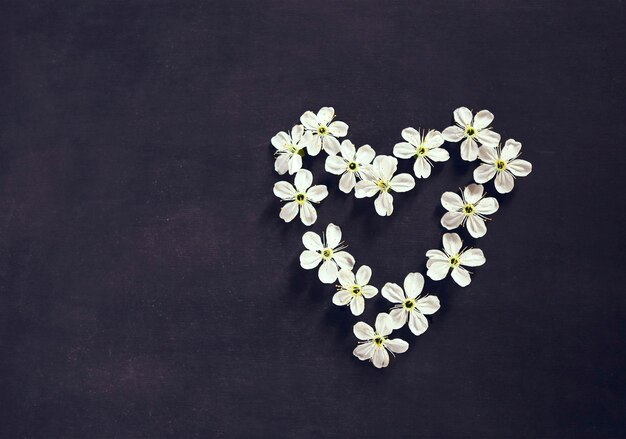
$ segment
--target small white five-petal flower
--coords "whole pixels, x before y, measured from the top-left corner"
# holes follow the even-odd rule
[[[318,185],[312,186],[313,177],[311,172],[305,169],[300,169],[296,174],[294,181],[294,185],[288,182],[284,181],[277,182],[274,186],[274,194],[282,200],[288,202],[281,209],[279,217],[286,222],[290,222],[295,218],[299,210],[302,223],[308,226],[312,225],[317,220],[317,213],[312,204],[321,202],[328,194],[326,185]]]
[[[335,155],[341,149],[337,137],[346,137],[348,130],[348,125],[340,121],[332,121],[335,116],[335,112],[333,107],[323,107],[318,111],[317,115],[311,111],[307,111],[301,116],[300,120],[309,135],[306,139],[308,153],[312,156],[316,156],[323,148],[328,154]]]
[[[397,143],[394,147],[393,152],[394,156],[404,159],[415,158],[414,171],[416,177],[421,178],[428,178],[431,173],[432,162],[440,162],[447,161],[450,157],[448,151],[439,147],[445,142],[440,132],[435,130],[430,130],[423,137],[418,131],[413,128],[405,128],[402,132],[402,137],[406,142]]]
[[[275,171],[281,175],[286,173],[293,174],[302,168],[302,158],[307,141],[303,141],[304,127],[301,125],[297,125],[292,128],[290,133],[282,131],[276,134],[270,141],[276,150],[275,154],[276,158],[275,163]]]
[[[514,178],[527,176],[532,170],[532,164],[526,160],[518,159],[522,147],[521,143],[509,138],[503,148],[479,147],[478,156],[483,163],[473,172],[474,180],[478,183],[486,183],[495,176],[495,187],[498,192],[503,194],[511,192],[514,186]]]
[[[363,313],[365,306],[365,299],[369,299],[373,297],[378,293],[378,289],[368,284],[370,280],[372,272],[369,266],[364,265],[359,268],[355,275],[351,270],[341,269],[338,274],[338,278],[341,285],[338,289],[332,300],[334,304],[340,306],[349,305],[353,315],[357,316]]]
[[[427,265],[428,270],[427,274],[431,279],[436,281],[441,280],[446,277],[450,268],[452,271],[451,276],[457,284],[463,287],[469,285],[471,281],[470,272],[462,266],[474,267],[483,265],[486,261],[482,250],[473,248],[466,249],[462,250],[462,241],[458,234],[454,233],[445,233],[443,236],[443,243],[444,251],[433,249],[429,250],[426,254],[428,258]]]
[[[449,230],[454,229],[462,225],[466,227],[472,237],[477,238],[484,236],[487,231],[485,220],[487,215],[495,213],[499,207],[498,201],[492,197],[485,197],[483,186],[478,184],[471,184],[466,187],[462,193],[463,197],[453,192],[445,192],[441,198],[441,203],[448,212],[444,214],[441,220],[442,226]]]
[[[318,272],[318,276],[321,282],[328,284],[335,282],[338,276],[338,266],[342,269],[351,270],[355,263],[353,256],[346,251],[342,251],[346,246],[341,243],[341,239],[342,233],[339,227],[331,223],[327,226],[325,239],[322,239],[317,233],[311,232],[307,232],[302,236],[302,241],[306,249],[300,254],[300,264],[305,269],[312,269],[320,265]]]
[[[355,189],[355,196],[358,198],[370,197],[379,194],[374,204],[377,213],[381,216],[390,216],[393,212],[393,197],[390,193],[391,191],[400,192],[406,192],[414,188],[415,184],[414,178],[409,173],[404,173],[393,176],[397,169],[398,160],[394,157],[381,155],[375,158],[371,169],[363,173],[364,179],[357,183]]]
[[[454,112],[454,119],[457,124],[446,128],[442,133],[443,138],[449,142],[457,142],[463,139],[460,149],[462,159],[468,161],[472,161],[476,160],[478,153],[478,143],[496,148],[500,141],[500,135],[492,130],[489,126],[494,119],[494,115],[487,110],[480,110],[474,117],[471,111],[465,107],[459,107]]]
[[[354,325],[353,331],[356,337],[361,341],[358,346],[354,349],[353,354],[362,361],[370,360],[376,368],[380,368],[387,367],[389,363],[389,356],[388,351],[393,354],[406,352],[409,346],[407,342],[401,339],[389,339],[388,337],[392,330],[392,324],[391,317],[385,313],[379,313],[376,319],[375,329],[363,322],[359,322]]]
[[[394,329],[399,329],[408,321],[409,328],[414,335],[418,336],[425,332],[428,327],[428,321],[425,316],[432,314],[439,310],[440,304],[438,297],[428,295],[417,299],[423,289],[424,283],[424,277],[419,273],[409,273],[404,280],[404,290],[398,285],[394,283],[387,283],[382,289],[382,295],[388,300],[396,305],[389,312]]]
[[[340,148],[341,156],[335,155],[329,155],[326,160],[325,165],[326,171],[336,175],[341,175],[339,183],[339,188],[343,193],[350,193],[356,184],[356,177],[363,178],[361,173],[371,168],[371,163],[375,156],[375,151],[368,145],[363,145],[356,151],[354,144],[347,139],[342,141]]]

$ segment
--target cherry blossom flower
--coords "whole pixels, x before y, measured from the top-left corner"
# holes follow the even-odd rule
[[[498,147],[497,149],[483,146],[479,148],[478,156],[483,163],[473,172],[474,180],[478,183],[485,183],[495,177],[494,185],[497,191],[502,194],[511,192],[514,186],[514,181],[515,177],[523,177],[528,175],[532,170],[532,163],[518,158],[522,147],[521,143],[509,138],[503,148]]]
[[[418,131],[413,128],[405,128],[402,132],[402,137],[406,142],[397,143],[394,147],[393,152],[394,156],[404,159],[415,158],[414,169],[415,176],[419,178],[427,178],[431,175],[432,162],[440,162],[447,161],[450,157],[448,151],[439,147],[445,142],[440,132],[435,130],[430,130],[423,137]]]
[[[428,326],[428,321],[425,316],[435,313],[440,307],[440,302],[437,297],[428,295],[423,297],[417,298],[423,290],[424,282],[423,276],[419,273],[410,273],[405,277],[404,284],[404,290],[398,285],[394,283],[387,283],[382,289],[382,295],[388,300],[396,305],[391,309],[389,314],[392,320],[393,329],[399,329],[408,321],[409,328],[414,335],[419,336],[427,330]]]
[[[321,282],[328,284],[335,282],[338,276],[338,267],[342,269],[351,270],[355,263],[353,256],[347,252],[342,250],[347,247],[341,243],[341,239],[342,233],[339,227],[331,223],[327,226],[325,240],[316,233],[312,232],[307,232],[302,236],[302,241],[306,249],[300,254],[300,264],[305,269],[312,269],[320,265],[318,272],[318,276]]]
[[[372,272],[369,266],[364,265],[360,267],[355,276],[351,270],[341,269],[338,274],[338,278],[341,285],[338,289],[332,300],[334,304],[340,306],[349,305],[353,315],[357,316],[363,313],[365,305],[365,300],[373,297],[378,293],[378,289],[368,284],[371,277]]]
[[[306,141],[304,138],[304,127],[301,125],[295,125],[292,129],[290,133],[282,131],[276,134],[270,141],[276,150],[275,154],[276,158],[275,163],[275,171],[281,175],[286,173],[293,174],[302,168],[302,157],[305,153]]]
[[[318,111],[317,115],[311,111],[307,111],[301,116],[300,121],[310,135],[306,140],[308,142],[307,147],[308,153],[312,156],[316,156],[323,148],[328,154],[335,155],[341,149],[337,137],[346,137],[348,130],[348,125],[340,121],[331,122],[335,116],[335,112],[333,107],[323,107]]]
[[[457,142],[463,139],[460,149],[462,159],[468,161],[472,161],[476,160],[478,152],[478,142],[483,145],[487,146],[496,147],[500,141],[500,135],[491,130],[489,126],[494,119],[494,115],[487,110],[480,110],[474,117],[471,111],[465,107],[459,107],[454,112],[454,119],[457,124],[446,128],[442,133],[444,139],[449,142]]]
[[[361,172],[366,171],[371,168],[371,163],[375,156],[375,151],[368,145],[363,145],[356,151],[354,144],[347,139],[342,141],[340,148],[341,156],[335,155],[330,155],[326,158],[325,167],[326,171],[336,175],[341,175],[339,183],[339,188],[343,193],[350,193],[356,184],[356,178],[363,179]]]
[[[380,155],[375,158],[371,169],[363,173],[364,179],[358,182],[355,188],[355,194],[356,198],[372,197],[377,194],[379,194],[374,204],[377,213],[381,216],[390,216],[393,212],[393,197],[390,192],[405,192],[413,189],[415,185],[415,181],[411,175],[407,173],[393,175],[396,171],[398,162],[395,157]]]
[[[451,276],[458,285],[464,287],[470,284],[471,280],[470,272],[463,267],[465,266],[474,267],[483,265],[486,261],[482,250],[471,248],[462,250],[462,241],[458,234],[454,233],[446,233],[442,236],[444,251],[434,249],[430,250],[425,254],[428,258],[427,265],[427,276],[436,281],[444,279],[451,269]]]
[[[441,198],[441,203],[448,211],[441,219],[442,226],[449,230],[454,229],[462,225],[466,227],[472,237],[477,238],[484,236],[487,231],[485,220],[487,215],[495,213],[499,207],[498,201],[492,197],[485,197],[483,185],[471,184],[466,187],[462,193],[463,197],[453,192],[445,192]]]
[[[408,350],[409,344],[405,341],[399,338],[393,339],[388,338],[392,331],[392,321],[390,316],[385,313],[379,313],[376,319],[375,329],[363,322],[359,322],[354,325],[353,331],[356,337],[361,341],[352,353],[362,361],[370,360],[376,368],[380,368],[387,367],[389,363],[389,356],[388,351],[394,354],[404,353]]]
[[[286,222],[292,221],[299,212],[302,223],[307,226],[313,225],[317,218],[317,213],[312,204],[321,202],[328,194],[326,185],[319,185],[311,186],[313,179],[312,173],[305,169],[301,169],[295,175],[294,184],[284,181],[277,182],[274,186],[274,194],[282,200],[288,202],[281,209],[279,217]]]

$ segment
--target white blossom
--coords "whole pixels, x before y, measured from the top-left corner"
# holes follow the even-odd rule
[[[341,156],[335,155],[330,155],[326,158],[325,167],[326,171],[336,175],[341,175],[339,183],[339,188],[343,193],[350,193],[356,184],[356,178],[363,179],[362,172],[371,169],[371,163],[375,156],[375,151],[368,145],[363,145],[356,151],[354,144],[347,139],[342,141],[340,148]]]
[[[407,142],[402,142],[398,143],[394,146],[393,153],[396,157],[404,159],[415,158],[414,169],[415,176],[419,178],[427,178],[431,175],[432,162],[443,162],[449,159],[449,153],[440,146],[445,142],[440,132],[432,129],[423,135],[413,128],[405,128],[402,132],[402,137]]]
[[[499,207],[498,201],[492,197],[485,197],[483,185],[471,184],[466,187],[462,193],[462,197],[453,192],[445,192],[441,198],[441,203],[448,212],[444,214],[441,220],[442,226],[449,230],[454,229],[462,225],[466,227],[472,237],[477,238],[484,236],[487,231],[485,221],[487,215],[495,213]]]
[[[277,182],[274,186],[274,194],[282,200],[287,202],[281,209],[279,217],[286,222],[292,221],[299,212],[302,223],[308,226],[312,225],[317,220],[317,212],[311,203],[318,203],[328,196],[328,192],[326,186],[322,185],[311,186],[313,178],[311,172],[305,169],[300,169],[296,174],[294,181],[294,185],[288,182],[284,181]]]
[[[333,121],[335,114],[334,107],[323,107],[318,111],[317,115],[311,111],[307,111],[301,116],[300,120],[309,135],[306,139],[307,143],[307,151],[312,156],[316,156],[323,148],[328,154],[335,155],[341,149],[337,137],[346,137],[348,130],[348,125],[340,121]]]
[[[450,126],[443,130],[442,135],[445,140],[449,142],[457,142],[463,139],[460,149],[462,159],[468,161],[472,161],[476,160],[478,152],[478,143],[496,148],[500,141],[500,135],[492,130],[489,126],[494,119],[494,115],[487,110],[480,110],[474,117],[471,111],[465,107],[459,107],[454,112],[454,118],[456,125]]]
[[[378,289],[368,284],[370,280],[372,272],[370,266],[362,265],[355,274],[351,270],[345,269],[341,269],[338,274],[338,278],[340,285],[336,294],[334,295],[332,300],[334,304],[340,306],[349,305],[353,315],[357,316],[363,313],[365,306],[365,299],[369,299],[373,297],[378,293]]]
[[[462,241],[458,234],[454,233],[446,233],[442,236],[444,251],[433,249],[429,250],[426,254],[428,258],[427,265],[428,270],[427,275],[433,280],[443,280],[451,269],[451,276],[457,284],[463,287],[469,285],[471,281],[470,272],[463,267],[465,266],[474,267],[483,265],[486,261],[482,250],[471,248],[462,250]]]
[[[514,186],[514,181],[515,177],[523,177],[528,175],[532,170],[532,164],[525,160],[519,159],[522,144],[512,139],[508,139],[503,148],[498,147],[497,149],[483,146],[479,148],[478,156],[483,163],[473,172],[474,180],[478,183],[485,183],[495,177],[495,187],[498,192],[503,194],[511,192]]]
[[[304,128],[302,125],[297,125],[292,128],[291,132],[286,132],[282,131],[276,134],[270,141],[276,150],[275,154],[276,158],[275,163],[275,171],[281,175],[286,173],[293,174],[302,168],[302,156],[304,156],[306,144],[306,140],[303,140]]]
[[[356,337],[361,341],[352,353],[362,361],[370,360],[376,368],[380,368],[387,367],[389,363],[389,355],[388,351],[394,354],[406,352],[409,346],[407,342],[401,339],[389,339],[388,337],[392,331],[392,322],[390,316],[385,313],[379,313],[376,319],[375,329],[363,322],[359,322],[354,325],[353,331]]]
[[[330,284],[336,281],[338,276],[338,268],[350,270],[354,267],[355,261],[352,255],[342,249],[347,247],[341,243],[342,232],[339,227],[331,223],[327,226],[325,239],[316,233],[312,232],[307,232],[302,236],[302,241],[306,249],[300,254],[300,264],[305,269],[312,269],[320,265],[318,272],[318,277],[323,283]]]

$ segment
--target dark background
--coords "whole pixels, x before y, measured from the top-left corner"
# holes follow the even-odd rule
[[[265,437],[322,438],[617,438],[626,436],[624,219],[625,9],[623,1],[432,1],[414,2],[148,2],[2,2],[0,9],[0,437],[5,438],[154,438]],[[483,249],[488,260],[465,290],[450,281],[427,282],[427,290],[441,297],[443,308],[431,319],[430,331],[417,339],[405,329],[400,330],[412,347],[381,371],[352,357],[354,316],[330,303],[333,287],[320,285],[315,272],[300,269],[302,223],[283,224],[271,186],[281,178],[274,172],[270,138],[279,130],[290,129],[304,111],[332,105],[357,145],[370,143],[378,153],[390,153],[404,126],[445,129],[458,105],[493,111],[495,131],[523,142],[523,156],[534,164],[533,174],[517,181],[513,194],[503,197],[486,236],[473,244]],[[377,217],[371,200],[357,200],[338,191],[338,178],[324,172],[322,158],[304,161],[317,181],[329,185],[330,197],[319,206],[318,233],[329,221],[339,224],[358,263],[372,266],[374,285],[401,281],[408,271],[425,271],[425,250],[441,246],[440,193],[468,184],[475,164],[462,163],[456,144],[446,146],[454,157],[410,193],[397,195],[392,218]],[[368,302],[364,319],[370,323],[388,304],[380,296]]]

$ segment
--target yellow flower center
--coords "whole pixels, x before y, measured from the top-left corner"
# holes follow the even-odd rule
[[[465,131],[466,136],[470,137],[474,137],[476,133],[476,131],[471,125],[467,125]]]
[[[505,162],[502,160],[498,160],[495,164],[495,166],[498,171],[502,171],[506,169],[506,162]]]
[[[383,347],[382,346],[384,343],[384,337],[377,335],[373,338],[373,342],[379,347]]]
[[[454,267],[458,266],[460,262],[458,254],[457,255],[450,257],[450,258],[449,262],[452,267]]]
[[[412,310],[415,305],[415,304],[414,300],[410,299],[406,299],[403,303],[403,308],[407,310]]]
[[[320,125],[317,130],[318,134],[321,136],[325,136],[328,132],[328,130],[326,126],[322,125]]]
[[[376,184],[380,189],[380,190],[385,192],[389,190],[389,183],[382,180],[378,180],[376,183]]]
[[[429,149],[422,145],[418,148],[417,149],[416,153],[417,157],[422,157],[427,154],[428,150]]]
[[[354,172],[355,171],[358,169],[358,164],[355,162],[351,162],[348,164],[348,168],[349,170]]]
[[[475,212],[475,208],[473,204],[469,203],[463,207],[463,213],[467,216],[473,215]]]
[[[322,250],[321,254],[323,259],[326,260],[330,259],[332,257],[333,253],[332,249],[328,248],[326,248]]]
[[[360,286],[354,285],[351,289],[351,294],[356,297],[362,294],[362,290]]]
[[[305,203],[306,201],[306,195],[302,193],[297,193],[295,197],[295,199],[297,202],[297,203],[301,205]]]

